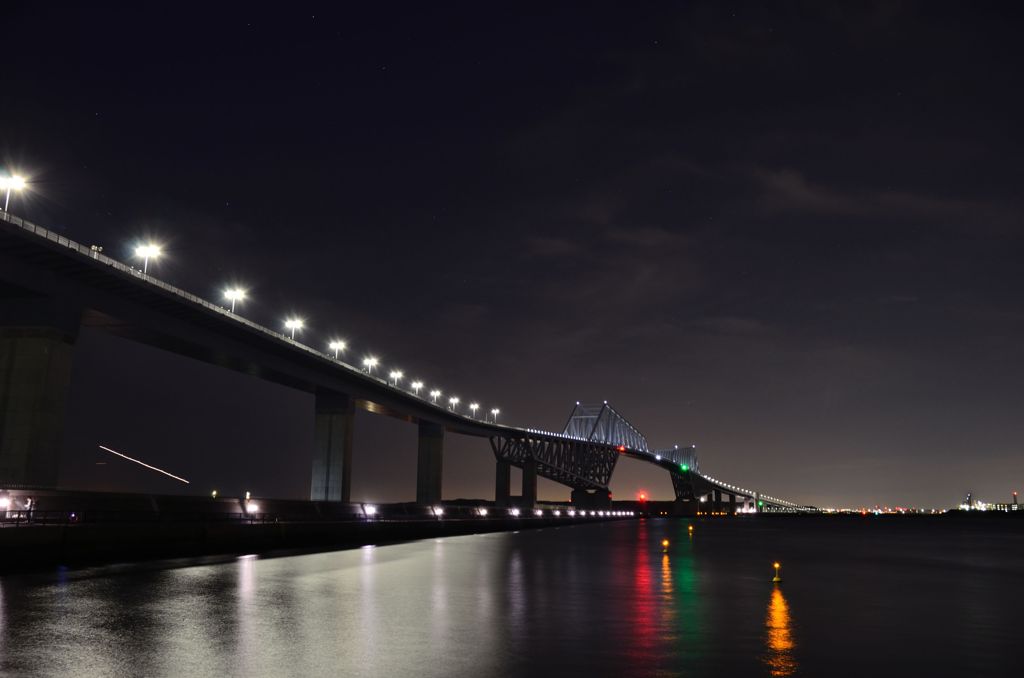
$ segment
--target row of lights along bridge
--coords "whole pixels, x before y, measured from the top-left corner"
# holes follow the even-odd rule
[[[162,254],[162,248],[158,245],[149,243],[136,246],[135,255],[143,261],[143,275],[148,275],[148,267],[151,261],[157,260]],[[247,290],[235,286],[224,290],[224,298],[230,302],[230,313],[235,314],[237,304],[247,298]],[[296,333],[304,329],[305,323],[302,318],[292,317],[284,320],[284,326],[290,337],[294,342]],[[348,347],[344,340],[332,340],[328,342],[328,349],[333,352],[334,359],[340,362],[340,354],[344,353]],[[405,376],[403,371],[395,369],[388,373],[388,384],[399,389]],[[379,359],[373,356],[367,356],[362,360],[363,370],[368,374],[373,375],[374,371],[379,365]],[[409,389],[419,398],[425,386],[421,380],[413,380],[409,385]],[[486,409],[484,413],[484,420],[497,423],[500,408],[490,408],[488,420]],[[448,409],[457,413],[461,399],[451,395],[448,399]],[[427,391],[432,402],[437,404],[443,393],[439,388]],[[480,407],[479,403],[473,402],[467,405],[471,415],[476,418]]]
[[[158,244],[146,243],[135,247],[135,256],[143,260],[142,275],[148,275],[148,267],[151,261],[157,260],[162,254],[162,249]],[[23,177],[15,175],[0,178],[0,191],[5,191],[4,211],[8,210],[11,191],[20,192],[26,188],[27,182]],[[234,287],[224,290],[224,296],[230,303],[230,311],[234,316],[236,309],[236,304],[245,300],[248,291]],[[293,317],[285,320],[284,325],[290,333],[290,337],[294,342],[296,332],[302,330],[305,324],[303,319]],[[328,344],[329,350],[333,352],[335,360],[341,362],[339,355],[347,349],[346,341],[332,339]],[[364,371],[371,375],[380,363],[377,357],[367,355],[362,362]],[[390,370],[388,383],[396,388],[400,386],[405,374],[400,370]],[[411,391],[419,398],[425,386],[421,380],[413,380],[410,384]],[[449,396],[448,401],[448,409],[457,413],[461,399],[456,396]],[[435,388],[428,391],[432,403],[437,404],[444,392]],[[473,402],[467,406],[471,414],[475,419],[480,408],[479,403]],[[500,413],[500,408],[490,408],[490,421],[495,424]],[[488,421],[486,409],[483,418]]]

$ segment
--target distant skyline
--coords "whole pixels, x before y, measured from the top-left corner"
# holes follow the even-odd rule
[[[25,174],[32,190],[12,197],[11,211],[127,262],[140,239],[164,244],[153,275],[217,302],[230,284],[249,290],[237,313],[278,330],[292,313],[307,320],[298,339],[324,349],[329,338],[344,337],[353,355],[377,354],[383,366],[501,410],[507,423],[560,431],[575,401],[610,401],[658,447],[696,443],[703,469],[729,482],[818,506],[954,506],[969,491],[986,501],[1005,501],[1024,488],[1024,266],[1019,160],[1024,96],[1019,87],[1021,17],[1019,7],[902,3],[689,4],[643,8],[611,2],[544,7],[478,5],[296,8],[45,7],[17,1],[5,10],[4,106],[0,107],[0,171]],[[102,455],[101,443],[191,479],[188,490],[307,497],[313,431],[311,396],[84,330],[77,345],[62,478],[68,487],[178,492],[175,482]],[[415,428],[363,412],[357,416],[353,498],[405,502],[415,496]],[[444,497],[493,497],[493,456],[485,440],[448,436]],[[622,459],[611,482],[615,497],[673,497],[667,473]],[[541,480],[540,499],[567,499],[569,489]]]

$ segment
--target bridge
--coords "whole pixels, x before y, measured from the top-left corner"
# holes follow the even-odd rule
[[[799,512],[809,508],[727,483],[700,472],[694,446],[652,451],[643,435],[609,404],[575,405],[562,432],[510,426],[450,406],[418,388],[374,375],[371,365],[363,369],[257,323],[59,234],[0,210],[0,489],[56,488],[64,413],[76,337],[83,326],[314,394],[315,425],[310,498],[320,501],[350,502],[351,492],[354,412],[358,408],[418,425],[416,502],[428,506],[441,502],[444,441],[447,434],[488,438],[496,460],[495,502],[499,506],[511,505],[511,467],[522,469],[522,505],[536,504],[538,475],[570,487],[574,504],[603,506],[610,502],[609,483],[619,457],[626,456],[657,465],[670,473],[678,505],[707,512],[772,511]]]

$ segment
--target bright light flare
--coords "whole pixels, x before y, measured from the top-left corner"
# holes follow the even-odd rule
[[[283,322],[286,329],[290,330],[290,338],[294,340],[296,331],[304,329],[304,320],[296,317],[288,318]]]
[[[9,508],[11,503],[10,497],[0,497],[0,510],[5,510]]]
[[[243,301],[246,297],[246,290],[237,287],[235,288],[229,288],[224,291],[224,297],[231,302],[230,309],[233,314],[235,311],[236,302]]]
[[[144,259],[151,258],[156,258],[162,255],[162,249],[159,245],[153,244],[144,244],[136,247],[135,252],[136,256]]]
[[[121,453],[103,445],[98,445],[99,448],[142,466],[158,472],[186,484],[191,484],[188,480],[175,475],[154,466],[150,465]]]
[[[27,181],[22,177],[18,175],[14,175],[9,177],[0,177],[0,190],[8,190],[21,191],[26,187]]]

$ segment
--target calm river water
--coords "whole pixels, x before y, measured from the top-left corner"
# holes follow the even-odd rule
[[[1024,652],[1024,521],[967,524],[950,520],[742,519],[695,522],[692,538],[685,521],[647,520],[441,539],[328,553],[69,571],[0,577],[0,676],[532,676],[982,676],[1020,670]],[[781,561],[784,582],[772,584],[772,561]]]

